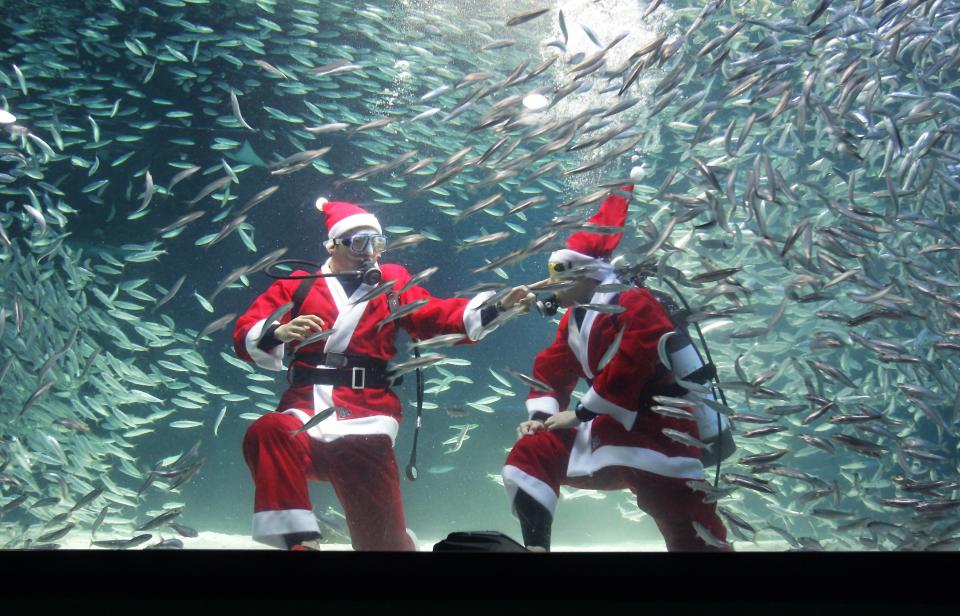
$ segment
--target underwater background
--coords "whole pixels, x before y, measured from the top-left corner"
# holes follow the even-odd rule
[[[54,546],[78,535],[121,541],[162,515],[191,530],[248,535],[254,488],[239,446],[250,420],[275,408],[285,375],[238,366],[230,338],[234,320],[270,283],[264,268],[279,257],[323,261],[324,224],[313,203],[319,197],[355,202],[377,215],[394,247],[383,258],[415,273],[439,267],[423,284],[435,296],[472,295],[479,285],[525,285],[546,277],[546,256],[642,163],[647,176],[635,186],[617,265],[651,271],[651,288],[679,287],[716,363],[739,451],[706,474],[735,547],[772,539],[784,548],[844,550],[955,549],[960,543],[958,448],[960,318],[958,88],[960,3],[947,1],[423,2],[92,0],[65,2],[0,2],[0,129],[0,546]],[[439,539],[456,530],[498,530],[520,537],[498,475],[525,412],[526,387],[510,371],[529,373],[536,353],[552,341],[557,321],[532,313],[508,322],[474,346],[441,349],[451,359],[424,371],[426,393],[417,459],[421,479],[402,482],[407,524],[420,538]],[[554,527],[554,543],[579,546],[660,539],[629,493],[563,490]],[[398,390],[406,409],[395,450],[401,470],[408,463],[417,409],[412,374]],[[329,529],[345,528],[331,487],[313,483],[315,510]],[[181,532],[158,522],[151,543]],[[397,362],[412,355],[401,337]]]

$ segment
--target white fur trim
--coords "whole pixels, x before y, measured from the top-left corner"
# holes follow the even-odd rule
[[[415,533],[410,529],[406,527],[406,533],[413,543],[414,547],[414,551],[419,551],[419,541]]]
[[[637,417],[637,412],[615,404],[605,399],[598,394],[595,389],[591,386],[589,390],[585,393],[581,400],[582,405],[592,412],[609,415],[623,425],[626,430],[631,430]]]
[[[266,326],[266,318],[254,324],[249,330],[245,338],[245,348],[255,363],[259,366],[267,370],[280,371],[286,369],[283,365],[284,345],[280,344],[267,352],[257,347],[257,342],[260,338],[263,331]]]
[[[385,435],[389,437],[393,446],[399,429],[399,424],[394,418],[387,415],[375,415],[354,419],[338,419],[335,413],[306,431],[309,436],[323,442],[331,442],[344,436],[353,435]],[[283,413],[297,417],[301,422],[306,423],[312,416],[299,409],[286,409]],[[314,386],[315,398],[317,391],[321,386]]]
[[[606,467],[615,466],[625,466],[667,477],[689,479],[702,479],[704,475],[702,463],[696,458],[677,456],[672,457],[648,448],[609,445],[599,447],[593,452],[591,446],[591,421],[580,425],[570,456],[567,472],[567,477],[574,477],[591,475]]]
[[[495,294],[491,291],[487,291],[476,295],[469,301],[463,312],[463,321],[465,331],[470,340],[475,341],[480,340],[496,327],[483,328],[481,318],[481,314],[480,305]]]
[[[578,360],[584,373],[588,379],[592,379],[594,375],[590,369],[589,364],[589,335],[597,313],[592,311],[586,311],[581,328],[572,314],[568,322],[568,345],[572,353]]]
[[[349,302],[373,290],[371,286],[362,283],[349,299],[344,298],[344,293],[339,281],[335,281],[332,286],[334,298],[338,305],[339,314],[332,326],[334,333],[326,340],[324,348],[326,353],[342,353],[347,349],[358,324],[367,306],[367,302],[353,304]],[[346,299],[341,305],[339,301]]]
[[[604,292],[600,293],[594,293],[590,303],[599,304],[605,304],[610,303],[617,294],[616,292]],[[610,284],[620,282],[620,280],[612,270],[612,264],[607,264],[611,266],[611,269],[606,278],[601,279],[601,284]]]
[[[308,532],[321,532],[313,511],[307,510],[292,509],[288,510],[264,511],[255,513],[253,519],[253,529],[252,538],[257,542],[286,550],[286,545],[283,535],[291,533]]]
[[[343,218],[332,226],[327,233],[330,238],[338,238],[342,236],[349,230],[360,227],[371,227],[377,230],[378,233],[382,233],[382,229],[377,218],[368,212],[363,214],[354,214]]]
[[[561,249],[551,253],[548,261],[552,263],[560,262],[567,263],[576,268],[580,267],[585,268],[584,275],[595,280],[602,281],[612,274],[613,270],[612,264],[600,259],[569,249]]]
[[[548,484],[512,465],[505,465],[502,470],[502,475],[513,515],[516,516],[515,501],[517,491],[521,489],[542,505],[553,515],[556,509],[558,496]]]
[[[589,342],[593,325],[599,313],[597,311],[587,310],[582,325],[578,325],[575,318],[571,317],[568,326],[568,345],[574,355],[578,360],[586,377],[591,379],[595,376],[590,368],[589,361]],[[609,304],[617,294],[612,292],[594,293],[591,299],[590,304]],[[611,272],[599,282],[607,284],[619,281],[615,274]]]
[[[536,412],[543,412],[553,416],[559,412],[559,404],[557,399],[551,396],[542,396],[540,397],[526,399],[526,408],[531,419]]]

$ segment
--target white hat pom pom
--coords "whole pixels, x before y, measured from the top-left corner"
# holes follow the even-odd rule
[[[324,210],[324,205],[330,201],[326,198],[324,197],[320,197],[316,200],[315,205],[318,211],[323,212]]]

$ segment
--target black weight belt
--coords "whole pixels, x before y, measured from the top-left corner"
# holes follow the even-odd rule
[[[391,382],[387,369],[387,360],[350,354],[334,353],[313,353],[308,355],[297,356],[296,360],[316,365],[321,364],[329,367],[317,368],[294,363],[291,367],[289,378],[291,383],[297,385],[314,384],[340,386],[346,386],[356,389],[372,388],[385,389],[402,383],[402,375]]]

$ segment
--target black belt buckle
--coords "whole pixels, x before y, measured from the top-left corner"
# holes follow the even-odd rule
[[[346,367],[348,363],[348,359],[346,355],[341,353],[327,353],[324,360],[324,365],[335,368],[342,368]]]
[[[351,371],[351,388],[356,390],[357,389],[365,389],[365,375],[366,369],[362,367],[353,367]]]

